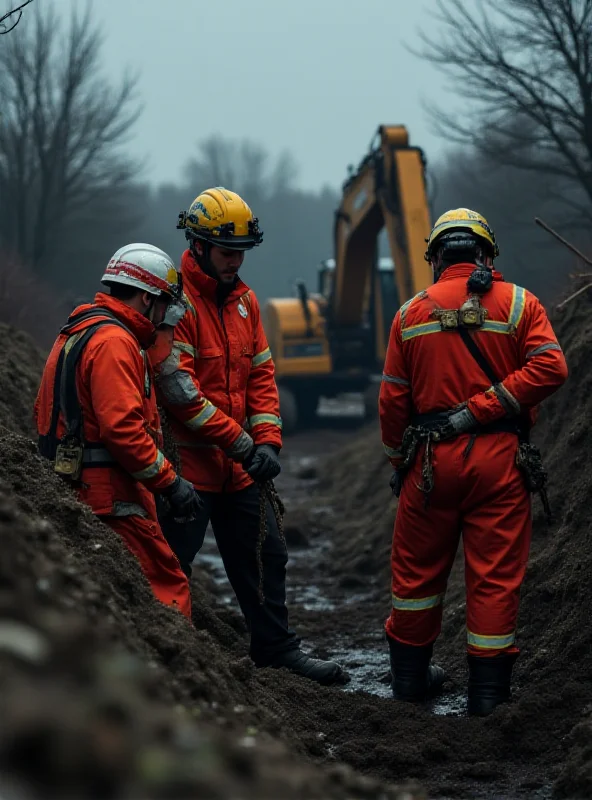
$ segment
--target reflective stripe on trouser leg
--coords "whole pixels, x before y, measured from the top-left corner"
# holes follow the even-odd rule
[[[441,604],[443,599],[443,593],[423,598],[403,598],[396,596],[393,592],[392,599],[392,605],[394,609],[402,611],[421,611],[433,608]]]
[[[467,639],[468,645],[481,650],[502,650],[513,646],[515,642],[515,630],[508,634],[490,635],[479,635],[467,629]]]
[[[510,433],[492,437],[478,437],[471,453],[472,468],[480,479],[474,482],[470,508],[463,517],[463,540],[465,555],[465,572],[467,595],[468,654],[484,657],[518,652],[515,639],[521,587],[527,566],[531,534],[531,501],[522,477],[515,464],[516,440]]]

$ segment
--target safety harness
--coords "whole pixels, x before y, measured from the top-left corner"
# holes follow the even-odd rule
[[[422,466],[422,483],[417,485],[424,494],[426,508],[429,503],[429,496],[434,486],[432,457],[433,443],[453,438],[458,435],[451,424],[449,418],[465,404],[451,410],[412,415],[412,424],[404,432],[401,449],[404,462],[397,468],[403,475],[411,467],[420,444],[425,444]],[[516,463],[523,475],[528,491],[539,493],[548,519],[552,522],[552,514],[546,490],[547,476],[539,449],[529,441],[529,427],[523,417],[501,419],[485,425],[479,425],[472,434],[463,454],[465,460],[471,451],[477,436],[481,434],[506,432],[515,434],[519,441]],[[436,309],[433,315],[439,318],[441,329],[458,333],[467,350],[494,387],[501,385],[500,378],[470,333],[470,329],[480,329],[483,325],[488,311],[481,306],[479,295],[473,291],[460,309]],[[469,280],[469,289],[473,277],[482,270],[477,268]]]
[[[93,308],[72,316],[59,333],[68,336],[59,354],[54,378],[52,412],[49,433],[39,436],[38,443],[39,450],[42,456],[54,462],[55,473],[72,482],[79,482],[83,467],[113,467],[117,463],[104,445],[100,442],[85,441],[83,434],[83,415],[76,385],[76,367],[86,345],[95,332],[105,325],[117,326],[134,336],[128,327],[106,308]],[[65,424],[65,432],[60,440],[57,436],[57,430],[60,410]],[[97,320],[76,334],[72,330],[81,323],[93,319]],[[145,385],[146,397],[150,396],[151,386],[148,369],[145,373]]]

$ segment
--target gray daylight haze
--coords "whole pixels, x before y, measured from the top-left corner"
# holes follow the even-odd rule
[[[139,87],[144,107],[133,144],[136,153],[147,157],[146,178],[154,183],[175,182],[181,179],[183,166],[195,150],[196,142],[215,134],[227,137],[246,137],[263,145],[273,156],[285,149],[293,155],[299,168],[297,184],[304,189],[318,189],[326,184],[337,189],[346,175],[347,164],[361,160],[378,123],[403,123],[409,126],[412,143],[423,146],[430,161],[439,156],[443,142],[432,133],[422,102],[441,98],[445,83],[433,65],[414,57],[404,46],[420,46],[419,29],[434,33],[430,0],[365,0],[362,4],[353,0],[250,0],[225,0],[224,4],[182,0],[91,0],[94,15],[105,31],[104,69],[113,80],[128,67],[140,73]],[[57,0],[57,8],[65,13],[86,6],[86,0]]]
[[[221,4],[192,0],[34,0],[23,10],[23,19],[9,35],[0,36],[0,222],[0,254],[10,252],[55,288],[68,291],[67,303],[95,291],[98,271],[122,241],[152,241],[178,260],[186,244],[176,225],[179,214],[205,187],[222,184],[244,195],[263,225],[265,245],[249,255],[244,274],[262,300],[293,295],[298,279],[312,290],[318,287],[318,265],[334,253],[334,220],[350,165],[356,167],[366,155],[379,124],[404,124],[412,145],[421,147],[427,160],[427,228],[446,208],[471,207],[483,213],[500,237],[500,270],[549,296],[559,287],[570,264],[557,268],[549,235],[533,225],[536,214],[559,226],[574,203],[586,216],[592,191],[586,173],[574,168],[589,151],[585,130],[573,116],[570,98],[565,109],[550,106],[552,133],[545,128],[545,115],[533,114],[529,90],[538,96],[540,63],[548,65],[561,98],[564,84],[576,95],[586,78],[561,65],[563,41],[550,53],[526,35],[524,47],[513,33],[518,12],[538,31],[546,22],[536,3],[506,0],[494,5],[483,0],[298,0],[226,0]],[[59,115],[72,51],[98,33],[102,38],[81,70],[66,124]],[[117,93],[128,75],[134,76],[135,96],[120,103]],[[85,132],[80,145],[62,146],[60,130]],[[83,19],[90,10],[86,32],[70,36],[72,19]],[[122,137],[120,124],[138,107],[139,115]],[[378,245],[381,255],[392,255],[385,230]],[[1,14],[22,0],[0,0]],[[508,83],[508,64],[517,60],[520,67]],[[524,67],[532,70],[528,89],[522,89]],[[56,12],[62,24],[52,26],[47,11]],[[92,136],[99,129],[101,145],[97,153]],[[69,264],[74,257],[81,265],[73,276]],[[508,132],[500,134],[498,120],[507,120]],[[583,8],[591,1],[573,0],[574,8]],[[590,228],[576,222],[582,236]],[[501,52],[502,64],[491,66]],[[573,127],[583,133],[573,140]]]
[[[592,0],[0,0],[0,800],[192,800],[446,800],[592,800]]]

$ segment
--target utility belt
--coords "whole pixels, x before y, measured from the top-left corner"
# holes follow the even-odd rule
[[[421,428],[439,434],[434,437],[435,441],[447,439],[451,438],[456,435],[449,424],[449,419],[455,411],[451,410],[448,411],[429,412],[422,414],[413,414],[411,423],[412,427]],[[528,440],[528,429],[521,420],[504,418],[485,425],[480,425],[474,433],[477,435],[488,433],[500,433],[505,432],[517,434],[522,440]]]
[[[403,475],[411,468],[420,446],[425,445],[422,467],[422,483],[417,486],[425,494],[425,507],[429,505],[429,496],[434,486],[434,480],[432,460],[432,448],[434,443],[450,440],[458,436],[449,423],[449,418],[456,410],[413,415],[411,424],[404,432],[401,448],[403,460],[397,470]],[[539,493],[548,519],[552,522],[552,515],[546,490],[548,476],[543,464],[541,453],[537,447],[529,442],[529,430],[524,421],[519,419],[503,419],[478,427],[469,433],[470,438],[463,454],[467,459],[477,436],[489,433],[512,433],[518,437],[518,446],[516,456],[516,464],[522,474],[527,490],[532,493]]]
[[[99,468],[111,468],[117,466],[117,463],[105,446],[99,442],[81,441],[74,437],[64,437],[61,441],[50,434],[39,436],[38,441],[39,452],[44,457],[54,462],[56,474],[74,480],[79,479],[82,468],[86,467]]]

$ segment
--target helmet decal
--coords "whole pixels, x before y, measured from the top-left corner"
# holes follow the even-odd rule
[[[263,240],[263,233],[259,228],[257,219],[248,205],[238,194],[222,187],[214,187],[204,191],[194,199],[187,210],[180,213],[177,228],[185,230],[186,238],[191,241],[200,240],[207,243],[237,250],[248,250],[260,244]]]

